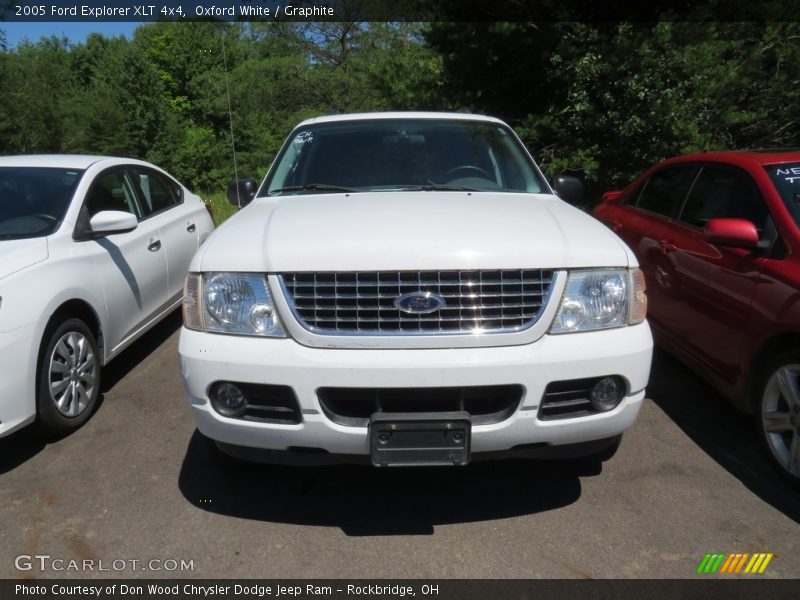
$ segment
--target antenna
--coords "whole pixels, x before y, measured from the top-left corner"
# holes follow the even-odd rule
[[[235,142],[230,91],[226,51],[224,31],[224,23],[220,30],[224,70],[225,74],[226,92],[229,117],[231,142],[234,170],[234,179],[237,183],[236,187],[237,203],[238,208],[241,209],[241,205],[240,192],[238,184],[238,169],[236,155]]]

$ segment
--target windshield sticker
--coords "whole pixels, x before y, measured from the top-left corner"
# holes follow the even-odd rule
[[[306,131],[298,134],[293,141],[294,145],[298,147],[302,147],[305,144],[313,141],[314,137],[314,133],[310,131]]]
[[[776,171],[776,177],[783,177],[786,182],[793,183],[796,181],[800,181],[800,167],[792,167],[788,168],[778,168]]]

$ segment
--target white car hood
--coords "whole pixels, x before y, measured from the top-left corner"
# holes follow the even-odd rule
[[[46,237],[37,237],[37,238],[14,240],[0,240],[0,280],[14,273],[44,260],[48,258],[48,246]]]
[[[309,271],[445,270],[629,266],[629,255],[619,238],[595,219],[551,195],[471,192],[384,192],[377,193],[300,195],[256,200],[216,230],[193,262],[192,270],[270,272]]]

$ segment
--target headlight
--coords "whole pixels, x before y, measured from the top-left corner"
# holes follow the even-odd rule
[[[570,272],[558,312],[551,328],[551,333],[563,333],[585,331],[617,327],[632,324],[640,323],[646,318],[646,300],[644,278],[639,269],[593,269]]]
[[[265,275],[250,273],[191,273],[187,276],[184,292],[183,306],[184,324],[187,328],[201,331],[269,337],[286,337],[273,303]]]

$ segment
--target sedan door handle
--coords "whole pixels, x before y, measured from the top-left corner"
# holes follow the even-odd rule
[[[196,227],[195,223],[189,223],[186,228],[187,232],[191,233],[195,232],[196,228]]]
[[[663,254],[666,255],[670,253],[678,250],[677,246],[675,245],[673,241],[661,240],[659,243]]]
[[[161,247],[161,243],[160,240],[157,240],[151,239],[148,248],[149,251],[154,252],[158,251]]]
[[[612,230],[615,232],[619,231],[621,228],[622,230],[623,224],[619,221],[613,221],[612,224]]]

